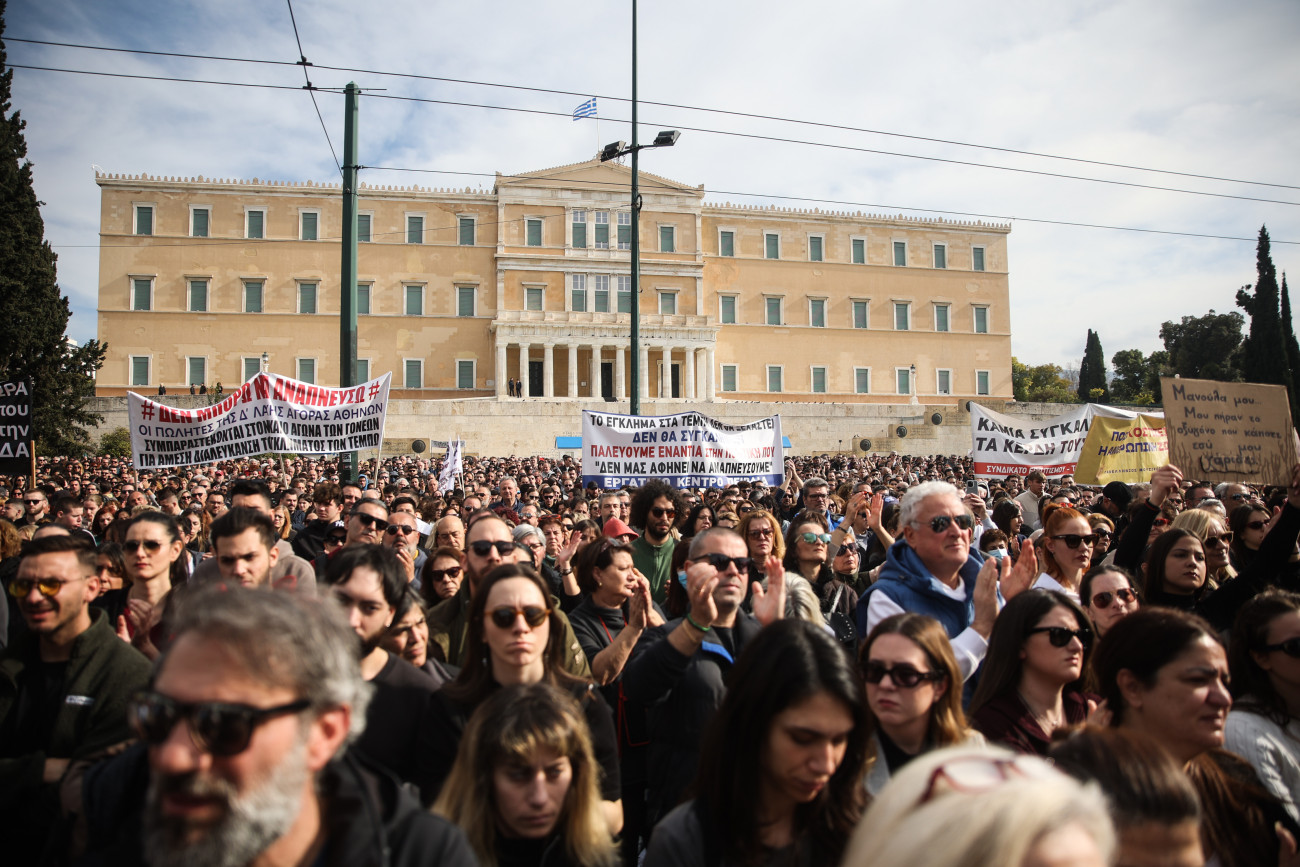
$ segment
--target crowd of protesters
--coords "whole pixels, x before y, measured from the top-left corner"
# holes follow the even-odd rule
[[[251,460],[145,472],[114,458],[41,459],[34,477],[0,478],[0,823],[8,864],[684,865],[1300,865],[1300,466],[1277,487],[1194,479],[1167,465],[1142,484],[1090,487],[1037,472],[977,480],[969,457],[892,455],[790,457],[780,482],[681,490],[659,479],[613,491],[585,484],[576,458],[468,457],[452,483],[440,489],[441,461],[405,456],[364,463],[353,481],[330,459]]]

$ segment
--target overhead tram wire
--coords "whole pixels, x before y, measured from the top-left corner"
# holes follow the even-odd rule
[[[291,0],[286,0],[296,42],[299,52],[300,59],[296,65],[301,66],[306,84],[305,88],[308,92],[326,138],[336,167],[341,177],[343,172],[329,133],[315,96],[315,89],[308,74],[307,67],[312,65],[307,59],[303,50],[292,6]]]
[[[1053,160],[1196,179],[1284,189],[1300,189],[1300,185],[1273,183],[1120,163],[983,144],[818,121],[674,103],[640,100],[641,104],[669,108],[891,137]],[[317,65],[318,69],[385,76],[444,83],[514,90],[552,95],[591,97],[590,93],[557,89],[352,67]],[[7,37],[7,41],[66,48],[251,64],[298,65],[284,61],[133,49]],[[631,101],[625,97],[596,94],[599,99],[626,103]]]

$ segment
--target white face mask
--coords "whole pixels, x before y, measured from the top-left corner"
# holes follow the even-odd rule
[[[986,552],[987,556],[1000,561],[1008,554],[1007,549],[998,547],[995,547]]]

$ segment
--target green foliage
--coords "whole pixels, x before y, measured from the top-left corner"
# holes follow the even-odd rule
[[[101,435],[99,446],[99,453],[104,456],[115,457],[131,457],[130,433],[127,428],[119,426]]]
[[[1077,395],[1083,402],[1107,402],[1109,397],[1104,355],[1098,334],[1089,328],[1087,335],[1085,353],[1080,366]]]
[[[1167,372],[1169,357],[1167,351],[1155,351],[1148,356],[1136,349],[1116,351],[1111,361],[1115,376],[1110,383],[1111,399],[1117,402],[1148,405],[1156,402],[1154,396],[1160,394],[1159,377]]]
[[[1012,357],[1013,391],[1016,401],[1031,402],[1078,403],[1079,398],[1063,375],[1062,367],[1052,364],[1046,364],[1034,366],[1025,365]]]
[[[82,453],[89,444],[85,427],[99,423],[101,417],[85,408],[94,391],[94,372],[102,366],[106,348],[94,339],[79,348],[66,342],[66,328],[70,315],[69,304],[56,283],[56,256],[44,238],[44,225],[32,184],[32,170],[23,133],[25,125],[18,112],[11,111],[12,70],[7,68],[4,47],[0,42],[0,164],[0,348],[0,380],[29,379],[33,384],[33,420],[38,452],[47,455]]]
[[[1288,285],[1284,273],[1281,290],[1281,307],[1282,329],[1285,342],[1288,365],[1291,376],[1292,388],[1290,393],[1292,417],[1293,423],[1300,420],[1300,415],[1297,411],[1300,407],[1300,399],[1297,395],[1297,385],[1300,385],[1300,350],[1294,330]]]
[[[1212,309],[1201,317],[1184,316],[1179,323],[1167,321],[1160,327],[1160,334],[1168,354],[1168,371],[1165,375],[1230,382],[1243,380],[1241,365],[1245,352],[1242,341],[1243,316],[1235,311],[1220,315]],[[1158,382],[1154,393],[1159,393]]]
[[[1257,246],[1257,281],[1252,290],[1250,286],[1243,287],[1236,294],[1237,304],[1251,317],[1249,332],[1242,346],[1241,370],[1245,381],[1291,386],[1291,374],[1280,313],[1280,296],[1276,273],[1271,257],[1269,236],[1266,227],[1262,227]]]

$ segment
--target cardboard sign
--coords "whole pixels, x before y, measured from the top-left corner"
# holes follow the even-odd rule
[[[1115,480],[1131,484],[1149,481],[1152,471],[1169,462],[1169,449],[1164,417],[1139,415],[1134,419],[1095,418],[1079,459],[1075,473],[1075,483],[1102,486]]]
[[[1292,468],[1297,462],[1297,447],[1289,409],[1288,391],[1284,386],[1249,383],[1234,383],[1176,378],[1161,378],[1161,386],[1169,439],[1170,462],[1181,469],[1186,477],[1259,484],[1288,484]]]
[[[0,474],[13,475],[26,475],[33,471],[34,431],[32,412],[32,387],[29,381],[6,381],[0,383]]]
[[[664,416],[629,416],[583,410],[582,433],[582,464],[584,484],[594,482],[602,489],[644,484],[649,478],[660,478],[676,488],[724,487],[742,480],[761,480],[778,487],[785,479],[780,416],[773,416],[743,425],[728,425],[695,412]]]

